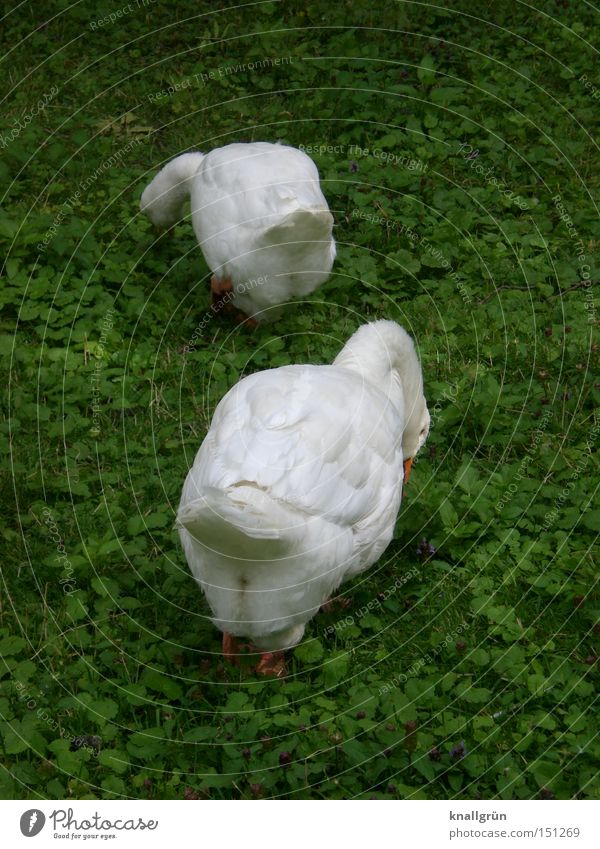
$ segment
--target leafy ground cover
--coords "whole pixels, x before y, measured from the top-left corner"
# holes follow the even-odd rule
[[[5,798],[599,798],[598,680],[599,594],[592,549],[600,524],[597,500],[597,309],[592,284],[599,276],[597,18],[590,7],[564,2],[492,4],[392,4],[269,2],[199,12],[197,3],[115,5],[53,1],[40,8],[28,3],[4,19],[0,238],[3,242],[1,345],[6,393],[0,441],[5,479],[2,489],[5,546],[0,634],[1,795]],[[185,564],[172,526],[182,482],[219,399],[244,373],[292,362],[329,362],[359,323],[378,317],[395,318],[415,333],[421,354],[434,427],[413,473],[393,543],[374,569],[343,589],[343,606],[314,618],[283,682],[263,681],[221,664],[218,634]],[[187,220],[158,238],[136,208],[140,192],[160,163],[185,150],[260,139],[304,145],[317,162],[336,222],[338,258],[330,281],[307,302],[291,305],[278,325],[251,331],[209,314],[208,273]]]

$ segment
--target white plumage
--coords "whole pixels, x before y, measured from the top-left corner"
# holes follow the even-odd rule
[[[306,623],[342,582],[373,565],[390,542],[401,500],[403,471],[428,436],[429,416],[423,392],[421,368],[410,336],[393,321],[378,321],[362,326],[349,340],[332,365],[292,365],[256,373],[238,382],[219,403],[209,430],[185,482],[177,518],[181,540],[191,571],[207,597],[217,627],[227,634],[248,638],[263,652],[281,651],[300,642]]]
[[[272,307],[296,297],[306,296],[328,278],[336,253],[332,235],[333,219],[320,187],[318,171],[313,161],[302,151],[285,145],[259,142],[248,144],[232,144],[207,153],[189,153],[178,157],[164,167],[143,192],[140,207],[155,224],[162,227],[169,226],[179,220],[185,200],[190,196],[193,228],[207,263],[214,275],[213,291],[219,294],[230,291],[234,306],[258,320],[270,320],[278,315]]]

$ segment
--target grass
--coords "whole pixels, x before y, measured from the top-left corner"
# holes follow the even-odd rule
[[[8,16],[4,29],[5,124],[1,133],[3,279],[0,339],[6,389],[0,446],[5,462],[4,515],[17,514],[17,524],[6,522],[0,637],[0,739],[3,749],[0,795],[5,798],[599,798],[598,680],[599,594],[592,549],[600,524],[597,500],[597,308],[590,283],[598,280],[598,119],[593,12],[567,3],[510,4],[481,13],[479,4],[396,4],[373,13],[364,4],[263,3],[199,15],[191,0],[166,11],[150,5],[101,24],[114,5],[55,1],[42,25],[33,3]],[[182,482],[219,399],[244,373],[294,362],[329,362],[358,324],[381,316],[401,321],[418,339],[434,427],[415,468],[393,542],[375,567],[343,590],[349,606],[313,619],[303,643],[291,656],[286,682],[261,681],[221,664],[217,634],[171,528]],[[185,150],[262,139],[312,147],[336,222],[338,258],[330,281],[307,302],[289,307],[279,324],[252,332],[216,318],[189,344],[209,305],[208,273],[187,220],[158,239],[136,208],[140,192],[160,163]]]

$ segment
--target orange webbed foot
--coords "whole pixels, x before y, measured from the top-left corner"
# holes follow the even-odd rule
[[[218,278],[217,275],[213,275],[210,282],[211,286],[212,303],[215,308],[223,309],[232,299],[231,296],[233,292],[233,284],[230,278],[226,277],[222,278]]]
[[[235,666],[240,666],[241,664],[240,659],[243,655],[245,651],[253,651],[253,647],[245,643],[241,643],[235,636],[223,631],[222,648],[224,658],[230,663]]]
[[[228,662],[237,667],[242,665],[242,658],[248,657],[248,653],[255,653],[258,651],[255,647],[248,643],[243,643],[231,634],[224,632],[222,641],[223,651],[223,656]],[[278,678],[285,674],[285,659],[283,651],[268,652],[261,653],[260,659],[256,667],[257,674],[267,677],[274,677]]]
[[[336,612],[337,610],[342,611],[348,609],[352,604],[351,599],[340,596],[336,596],[329,599],[322,604],[320,610],[323,612],[328,614]]]
[[[242,312],[239,312],[235,317],[236,323],[241,324],[246,324],[250,328],[255,330],[258,326],[258,322],[254,317],[249,316]]]
[[[285,673],[285,657],[283,651],[276,651],[263,653],[255,670],[260,676],[281,678]]]

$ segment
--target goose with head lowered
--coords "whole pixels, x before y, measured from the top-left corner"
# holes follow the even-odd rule
[[[301,150],[281,144],[258,142],[230,144],[207,153],[194,152],[180,155],[166,165],[143,191],[140,206],[155,225],[165,229],[180,220],[185,201],[190,198],[192,224],[205,259],[212,272],[213,306],[236,311],[240,321],[252,316],[253,322],[274,320],[281,312],[274,307],[291,299],[308,295],[328,278],[336,253],[332,232],[333,219],[320,186],[318,171],[312,159]]]
[[[405,483],[414,457],[427,439],[430,419],[424,395],[421,366],[411,336],[395,321],[381,320],[363,325],[352,335],[331,365],[291,365],[258,372],[240,380],[218,404],[210,427],[186,479],[177,516],[180,539],[191,571],[207,598],[215,624],[223,633],[223,653],[235,663],[243,637],[260,656],[257,672],[277,676],[284,672],[284,651],[298,644],[309,621],[340,584],[373,565],[391,541]]]

